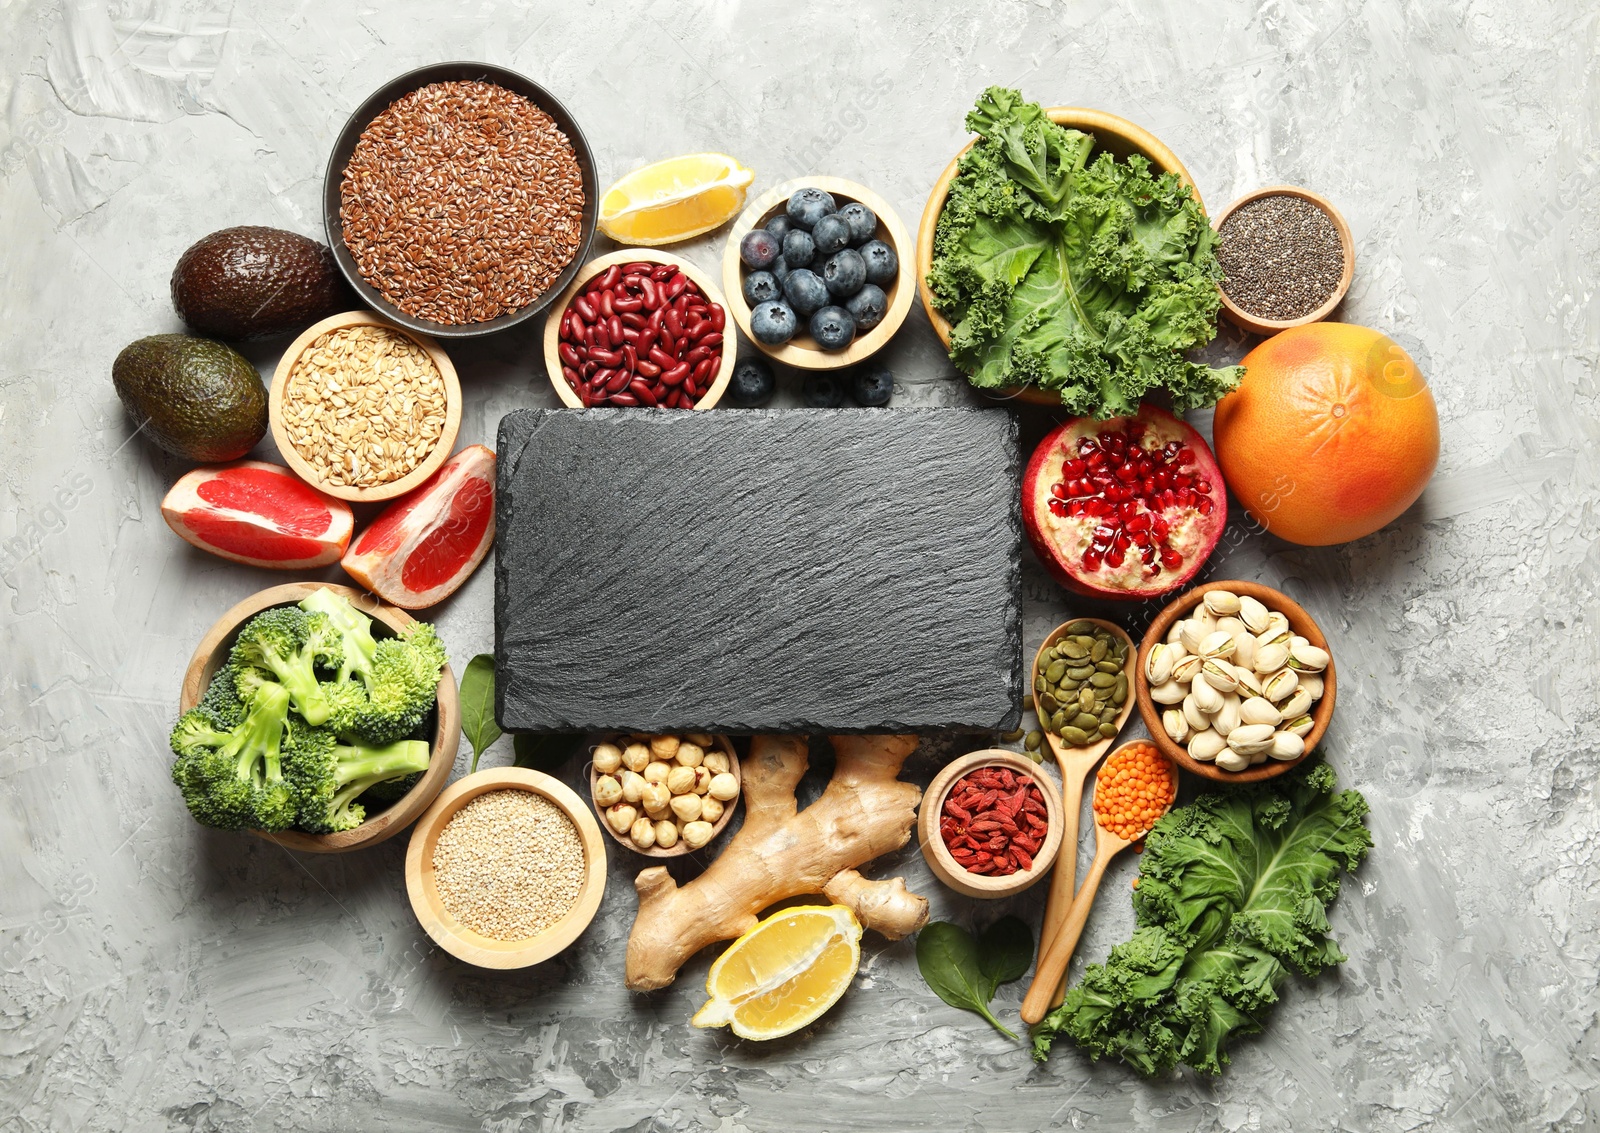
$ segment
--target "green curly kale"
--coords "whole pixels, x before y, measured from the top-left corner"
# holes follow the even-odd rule
[[[1373,844],[1363,821],[1368,805],[1357,790],[1338,791],[1333,769],[1320,761],[1273,780],[1202,797],[1164,817],[1148,837],[1134,900],[1138,928],[1128,941],[1113,948],[1106,963],[1092,966],[1034,1033],[1034,1057],[1044,1060],[1055,1037],[1062,1034],[1095,1057],[1117,1056],[1147,1075],[1169,1070],[1182,1061],[1209,1075],[1219,1073],[1229,1060],[1223,1046],[1232,1035],[1258,1033],[1291,969],[1309,977],[1346,959],[1330,937],[1326,908],[1338,895],[1341,871],[1355,871]]]
[[[1104,418],[1135,413],[1146,392],[1165,388],[1177,412],[1213,404],[1242,379],[1242,367],[1211,368],[1187,361],[1180,352],[1211,341],[1220,304],[1214,233],[1190,191],[1173,173],[1152,177],[1148,160],[1137,154],[1122,162],[1103,152],[1090,163],[1094,136],[1059,126],[1017,92],[993,86],[982,95],[966,123],[980,140],[963,156],[936,228],[933,265],[928,278],[937,309],[953,324],[949,356],[980,389],[1029,384],[1056,391],[1070,413]]]

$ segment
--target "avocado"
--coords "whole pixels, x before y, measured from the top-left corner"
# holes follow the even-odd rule
[[[139,339],[122,350],[113,364],[113,383],[126,410],[161,449],[204,463],[231,461],[248,453],[262,438],[268,425],[267,391],[255,367],[235,350],[221,343],[180,334],[161,334]]]
[[[244,226],[217,231],[196,242],[180,258],[171,279],[172,300],[178,316],[197,334],[230,339],[260,338],[300,330],[321,319],[358,306],[328,246],[298,234],[268,227]]]

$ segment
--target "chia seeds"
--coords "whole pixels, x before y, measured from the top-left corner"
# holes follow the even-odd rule
[[[1293,320],[1313,313],[1336,291],[1343,273],[1344,259],[1339,232],[1327,213],[1309,200],[1285,193],[1258,198],[1232,212],[1220,227],[1218,257],[1224,272],[1223,291],[1236,306],[1252,317],[1270,320]]]

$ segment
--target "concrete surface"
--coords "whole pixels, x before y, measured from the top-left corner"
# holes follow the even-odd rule
[[[1323,0],[1255,6],[1207,2],[852,4],[819,15],[773,3],[236,4],[139,0],[111,5],[3,0],[0,19],[6,115],[0,161],[3,294],[0,682],[0,1130],[841,1130],[845,1129],[1578,1130],[1600,1120],[1597,816],[1597,405],[1600,75],[1592,4]],[[1102,107],[1143,123],[1182,155],[1214,209],[1253,186],[1284,181],[1314,186],[1342,207],[1358,240],[1358,274],[1343,317],[1382,328],[1412,348],[1432,382],[1445,423],[1442,467],[1420,504],[1382,533],[1345,548],[1299,550],[1234,526],[1209,571],[1287,586],[1336,639],[1342,688],[1329,757],[1372,802],[1376,851],[1331,914],[1349,961],[1336,975],[1290,988],[1266,1035],[1240,1043],[1225,1078],[1145,1080],[1062,1048],[1046,1066],[923,988],[908,945],[870,940],[857,986],[813,1031],[761,1048],[688,1027],[708,957],[655,997],[628,996],[621,986],[633,864],[615,860],[603,914],[577,947],[543,968],[505,975],[470,970],[430,946],[402,892],[403,839],[349,857],[315,858],[195,827],[167,779],[164,743],[187,654],[221,609],[278,578],[193,552],[163,527],[157,501],[185,467],[133,437],[108,380],[113,355],[136,336],[174,329],[167,274],[189,242],[224,225],[263,222],[319,235],[323,161],[346,112],[394,73],[458,56],[510,64],[558,90],[591,134],[605,183],[635,165],[684,151],[726,149],[759,170],[758,188],[813,170],[867,182],[915,223],[931,181],[963,140],[962,116],[981,87],[1003,81],[1042,101]],[[508,409],[553,404],[533,328],[452,350],[468,395],[460,443],[489,440]],[[916,312],[893,347],[901,405],[975,404]],[[460,661],[491,645],[491,571],[484,569],[435,616]],[[1078,955],[1096,960],[1129,931],[1131,859],[1117,863]],[[1032,562],[1024,569],[1026,648],[1075,608]],[[996,914],[937,889],[911,849],[892,863],[948,917]],[[709,269],[721,252],[715,235],[689,249]],[[1228,332],[1210,354],[1237,358],[1247,342]],[[1026,445],[1048,415],[1024,419]],[[1041,896],[1013,903],[1036,919]]]

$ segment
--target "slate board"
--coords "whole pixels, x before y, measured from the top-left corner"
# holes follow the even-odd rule
[[[504,416],[499,428],[495,612],[498,720],[511,731],[647,730],[862,732],[1015,728],[1023,690],[1020,605],[1020,453],[1016,422],[1003,410],[918,409],[675,412],[636,409],[524,410]]]

